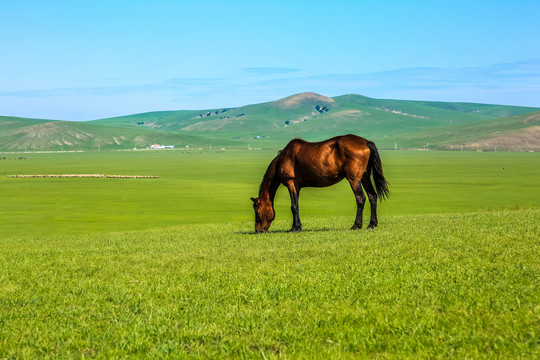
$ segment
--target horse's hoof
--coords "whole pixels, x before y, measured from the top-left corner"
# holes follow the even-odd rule
[[[375,223],[370,223],[368,227],[366,228],[369,229],[373,229],[378,225]]]
[[[290,230],[290,232],[300,232],[302,231],[302,227],[292,227]]]
[[[354,224],[351,228],[350,230],[354,230],[361,229],[362,227],[362,225],[360,225]]]

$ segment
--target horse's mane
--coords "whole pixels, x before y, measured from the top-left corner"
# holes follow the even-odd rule
[[[281,150],[277,153],[279,154],[272,160],[267,169],[263,177],[259,187],[259,197],[262,191],[263,187],[263,186],[267,179],[269,175],[271,169],[273,168],[283,150]]]

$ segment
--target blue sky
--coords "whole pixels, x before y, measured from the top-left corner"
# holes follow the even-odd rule
[[[174,1],[152,0],[8,1],[0,0],[0,115],[71,120],[88,120],[158,110],[205,109],[238,106],[275,100],[298,92],[311,91],[330,96],[354,93],[377,98],[477,102],[540,107],[540,2],[536,0],[400,1],[302,1],[283,0],[267,1]]]

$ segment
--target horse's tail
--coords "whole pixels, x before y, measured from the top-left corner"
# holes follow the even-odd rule
[[[390,193],[389,188],[389,184],[385,177],[384,177],[382,165],[378,150],[374,142],[367,141],[367,145],[370,150],[370,156],[369,160],[370,164],[371,175],[373,179],[378,197],[381,199],[386,199]]]

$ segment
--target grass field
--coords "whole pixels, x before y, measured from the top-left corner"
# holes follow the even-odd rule
[[[257,195],[258,187],[267,166],[277,152],[267,151],[192,152],[176,151],[157,151],[30,154],[4,155],[7,160],[0,160],[0,210],[3,220],[0,226],[0,237],[66,234],[83,234],[112,231],[140,230],[195,223],[218,223],[250,221],[253,217],[250,196]],[[540,207],[540,157],[537,153],[419,152],[382,151],[385,172],[391,184],[392,197],[378,207],[382,217],[395,215],[467,212],[522,208]],[[336,216],[349,216],[352,224],[357,206],[347,181],[334,186],[322,189],[304,188],[300,199],[301,215],[308,230],[310,218]],[[36,174],[72,174],[155,175],[160,179],[9,178],[6,175]],[[278,192],[276,200],[277,219],[291,219],[289,195],[283,186]]]
[[[256,195],[258,184],[275,151],[200,152],[161,151],[153,152],[75,153],[2,155],[8,159],[0,161],[0,358],[109,358],[113,357],[232,358],[538,358],[540,354],[540,226],[540,157],[537,153],[381,152],[392,193],[389,200],[381,204],[378,229],[350,232],[356,205],[347,183],[324,189],[304,189],[299,204],[305,232],[288,234],[291,218],[286,190],[279,190],[276,205],[277,217],[268,234],[255,236],[249,196]],[[157,175],[160,179],[48,178],[6,178],[13,174],[65,174],[94,173],[125,175]]]

